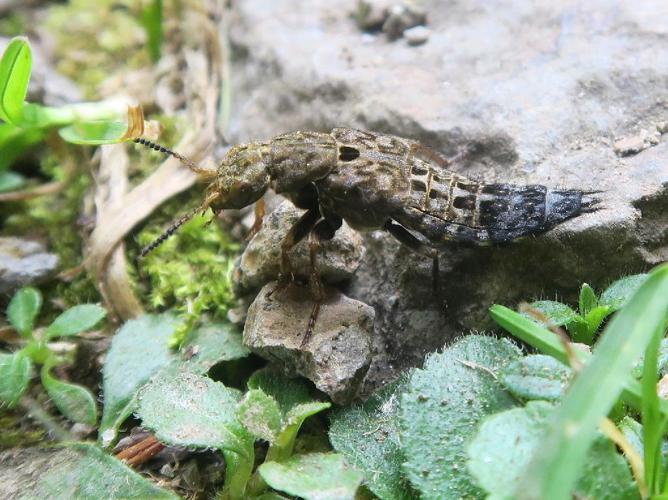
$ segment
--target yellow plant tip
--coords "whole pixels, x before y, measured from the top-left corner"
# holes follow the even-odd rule
[[[122,140],[132,140],[143,136],[144,132],[144,116],[142,107],[139,105],[137,106],[128,106],[128,126],[127,130],[121,139]]]

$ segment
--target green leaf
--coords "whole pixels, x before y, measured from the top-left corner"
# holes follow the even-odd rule
[[[32,338],[32,334],[35,319],[41,308],[42,302],[42,296],[38,289],[30,287],[25,287],[17,291],[10,302],[7,310],[7,314],[9,321],[20,334],[24,338],[28,339]]]
[[[493,415],[484,420],[476,436],[467,449],[470,460],[468,464],[469,469],[480,485],[494,498],[517,498],[523,487],[523,476],[533,454],[541,447],[544,434],[554,409],[552,405],[544,402],[536,401],[528,403],[525,408],[516,408]],[[615,450],[614,445],[600,435],[589,453],[585,467],[580,471],[578,483],[572,496],[576,498],[591,498],[612,500],[638,498],[638,492],[625,461]]]
[[[150,481],[134,471],[121,461],[105,453],[95,445],[86,443],[73,443],[63,446],[48,448],[34,448],[16,449],[1,459],[0,474],[0,496],[7,498],[62,499],[144,499],[177,500],[178,496],[170,491],[160,488]]]
[[[283,424],[279,433],[273,441],[267,454],[267,460],[282,461],[292,455],[296,437],[301,426],[306,418],[330,407],[330,403],[326,402],[315,401],[311,393],[311,386],[302,378],[288,378],[270,369],[256,371],[250,378],[247,385],[252,390],[261,390],[275,400],[280,410]]]
[[[609,306],[597,306],[588,311],[585,317],[585,321],[587,325],[588,334],[589,340],[588,345],[592,342],[595,334],[603,322],[613,311]]]
[[[94,426],[97,421],[97,410],[94,396],[90,392],[87,388],[79,385],[67,383],[59,380],[50,375],[50,363],[46,363],[42,368],[41,373],[41,380],[44,387],[50,397],[60,412],[72,421]]]
[[[189,370],[197,373],[204,374],[215,365],[221,362],[244,358],[251,353],[243,344],[241,332],[238,327],[226,322],[219,322],[212,324],[205,324],[191,333],[181,350],[183,354],[181,355]]]
[[[88,121],[76,122],[71,125],[62,128],[58,131],[63,140],[74,144],[87,145],[95,145],[112,144],[127,141],[125,135],[128,129],[127,123],[109,120],[100,120],[98,121]]]
[[[227,449],[247,457],[253,454],[248,452],[249,442],[252,448],[253,439],[245,430],[236,417],[236,408],[241,396],[240,391],[225,386],[208,378],[174,367],[170,367],[158,373],[140,392],[137,413],[144,425],[154,431],[157,437],[164,442],[177,446]]]
[[[599,300],[599,304],[609,306],[612,312],[617,311],[627,303],[630,298],[647,279],[649,274],[637,274],[622,278],[612,283],[602,294]]]
[[[15,406],[27,388],[32,375],[32,363],[29,357],[21,351],[10,354],[0,352],[0,401],[11,407]]]
[[[0,193],[12,191],[17,190],[25,184],[25,179],[22,175],[12,172],[4,172],[0,171]]]
[[[582,317],[588,314],[588,312],[597,306],[597,298],[595,293],[592,287],[588,283],[583,283],[580,290],[579,299],[579,312]]]
[[[46,338],[49,339],[62,336],[71,336],[89,330],[102,320],[106,315],[106,310],[98,305],[92,304],[84,304],[75,306],[61,313],[46,330]]]
[[[15,37],[9,43],[0,61],[0,119],[8,123],[17,124],[21,120],[23,104],[26,96],[31,73],[32,57],[30,46],[27,37]]]
[[[572,321],[566,325],[568,331],[573,342],[581,343],[590,344],[592,339],[590,338],[589,331],[589,327],[587,322],[583,317],[578,316]]]
[[[225,489],[232,498],[242,498],[254,464],[254,438],[246,430],[236,417],[236,406],[242,394],[238,391],[227,387],[206,377],[172,367],[159,372],[140,392],[137,412],[145,426],[154,432],[160,441],[176,446],[208,448],[217,448],[223,451],[226,461],[226,480]]]
[[[550,356],[542,355],[530,355],[513,361],[500,370],[499,379],[513,395],[523,400],[542,400],[555,401],[561,398],[566,390],[572,376],[572,369]]]
[[[458,341],[442,353],[429,355],[423,369],[414,371],[401,398],[400,409],[400,438],[406,458],[404,470],[414,487],[420,491],[422,498],[431,499],[477,497],[481,493],[466,468],[465,446],[472,437],[477,424],[484,416],[513,407],[518,403],[495,377],[495,373],[509,362],[520,357],[520,350],[508,340],[476,335],[470,335]]]
[[[545,300],[541,301],[531,302],[530,307],[543,314],[550,322],[547,326],[562,326],[569,323],[578,317],[577,313],[567,305],[556,301]],[[526,316],[540,324],[543,324],[531,315]]]
[[[135,398],[138,391],[153,375],[173,361],[174,356],[167,344],[178,323],[172,315],[163,314],[161,315],[146,315],[127,322],[114,335],[103,369],[103,383],[104,405],[103,415],[99,433],[102,443],[106,446],[112,443],[115,438],[117,430],[123,422],[134,410],[136,402]]]
[[[273,462],[266,462],[258,468],[261,477],[274,489],[309,500],[353,500],[357,489],[362,481],[362,474],[347,464],[343,455],[332,453],[313,453],[302,455],[297,455],[281,463]]]
[[[659,328],[663,328],[668,307],[668,265],[662,265],[655,269],[632,297],[622,311],[615,316],[598,341],[595,353],[576,379],[556,411],[539,453],[534,457],[524,477],[524,487],[521,498],[564,498],[569,496],[585,461],[587,452],[595,437],[600,420],[608,414],[618,399],[625,385],[630,382],[630,370],[633,364],[648,345]]]
[[[270,442],[274,442],[283,425],[281,412],[276,401],[261,390],[257,389],[249,390],[239,404],[237,410],[237,416],[239,420],[250,433],[257,438]]]
[[[161,46],[163,39],[163,9],[162,0],[152,0],[148,6],[144,10],[142,14],[142,23],[147,34],[148,38],[148,46],[151,56],[152,62],[157,62],[160,58],[161,50]]]
[[[332,414],[329,438],[334,449],[345,456],[346,460],[364,473],[366,486],[376,495],[385,500],[400,500],[417,498],[417,494],[411,489],[402,472],[402,465],[405,460],[399,436],[399,424],[398,417],[400,396],[407,382],[407,377],[402,377],[400,380],[385,387],[370,397],[364,404],[341,408]]]

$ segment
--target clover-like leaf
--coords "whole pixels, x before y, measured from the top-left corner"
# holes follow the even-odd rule
[[[42,384],[52,400],[61,413],[71,420],[77,422],[89,425],[95,425],[97,418],[97,409],[94,397],[88,389],[82,386],[61,381],[51,376],[50,371],[50,363],[46,363],[42,368],[41,375]]]
[[[75,306],[61,313],[46,330],[46,338],[50,339],[63,336],[70,336],[75,335],[90,329],[102,320],[106,315],[106,310],[98,305],[92,304],[85,304]]]
[[[29,357],[20,350],[12,354],[4,353],[0,352],[0,401],[11,407],[17,404],[20,398],[26,390],[30,381],[32,374],[32,363]]]
[[[42,296],[38,289],[31,287],[24,287],[17,291],[10,302],[7,311],[7,315],[10,322],[21,335],[23,337],[27,339],[31,338],[35,319],[41,308],[42,302]]]
[[[258,470],[263,479],[274,489],[309,500],[353,500],[357,489],[362,481],[362,474],[346,463],[343,455],[332,453],[311,453],[302,455],[296,455],[281,463],[273,462],[266,462],[261,465]]]

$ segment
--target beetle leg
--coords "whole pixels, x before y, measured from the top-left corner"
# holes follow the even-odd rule
[[[314,304],[310,315],[306,332],[302,340],[300,347],[307,345],[312,335],[315,324],[319,313],[320,307],[325,295],[323,285],[318,267],[317,256],[320,250],[322,241],[324,241],[332,239],[338,227],[333,227],[331,222],[326,219],[319,221],[309,234],[310,274],[309,282],[314,301]],[[334,220],[335,226],[338,222]],[[338,225],[340,228],[340,221]]]
[[[255,235],[261,228],[263,224],[263,220],[265,215],[265,205],[264,196],[255,203],[254,207],[254,211],[255,219],[253,225],[250,230],[246,237],[246,241],[252,239]]]
[[[278,286],[268,294],[269,297],[276,292],[285,289],[294,279],[294,275],[288,252],[310,232],[321,217],[320,212],[314,208],[307,210],[290,229],[284,238],[281,244],[281,254],[280,271],[278,279]]]
[[[401,225],[389,219],[385,224],[384,228],[401,243],[418,254],[432,258],[432,283],[435,294],[439,292],[439,259],[437,250],[429,247],[423,242]]]

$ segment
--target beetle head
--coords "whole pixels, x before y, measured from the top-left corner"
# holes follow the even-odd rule
[[[270,177],[267,166],[269,154],[269,147],[265,144],[252,143],[233,147],[227,154],[221,163],[216,180],[210,186],[210,190],[218,194],[217,198],[211,204],[214,210],[227,209],[239,209],[249,205],[260,199],[269,187]]]

